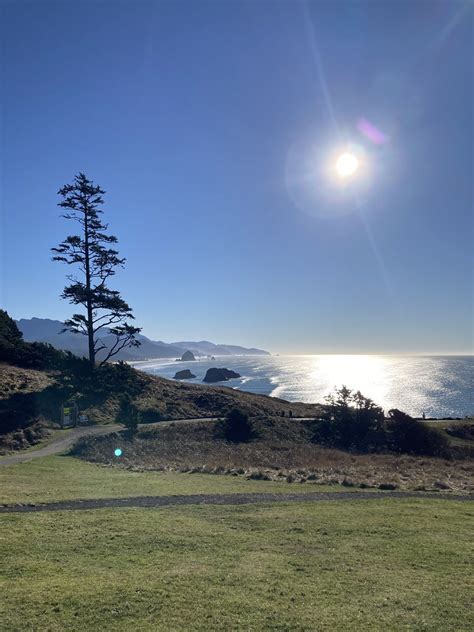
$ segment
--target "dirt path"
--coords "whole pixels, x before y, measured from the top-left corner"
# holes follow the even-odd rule
[[[83,437],[92,435],[99,436],[121,431],[125,429],[123,425],[117,424],[90,426],[74,428],[64,437],[59,437],[44,447],[14,454],[2,457],[0,457],[0,466],[11,465],[29,461],[37,458],[59,454],[69,451],[71,447],[75,444],[77,440]],[[204,421],[214,421],[218,418],[211,418],[182,419],[164,422],[158,422],[151,424],[140,424],[140,429],[168,426],[173,423],[194,423]]]
[[[338,492],[278,493],[220,494],[169,496],[152,496],[65,501],[41,504],[30,504],[0,505],[0,513],[36,512],[49,511],[78,510],[88,510],[105,508],[126,507],[151,508],[182,505],[237,505],[267,502],[302,502],[341,501],[395,499],[404,499],[409,498],[453,500],[460,501],[474,501],[474,495],[463,496],[437,493],[409,492],[395,492]]]
[[[37,449],[10,455],[0,458],[0,466],[7,465],[11,465],[32,460],[38,458],[48,456],[65,452],[69,450],[79,438],[92,435],[102,435],[123,430],[123,426],[116,424],[111,425],[101,425],[95,426],[74,428],[66,436],[57,438],[49,444],[41,448]]]

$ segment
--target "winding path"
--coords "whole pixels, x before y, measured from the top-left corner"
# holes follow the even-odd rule
[[[103,425],[73,428],[66,436],[60,436],[47,445],[43,447],[2,457],[0,457],[0,466],[11,465],[29,461],[38,458],[67,452],[74,444],[77,440],[85,436],[96,435],[96,436],[103,435],[123,430],[123,426],[116,424],[111,425]]]
[[[409,492],[358,492],[329,492],[269,493],[220,494],[161,496],[147,496],[64,501],[40,504],[30,504],[0,505],[0,513],[13,513],[76,510],[85,510],[122,507],[151,508],[184,505],[235,505],[252,504],[266,502],[300,502],[341,501],[395,499],[409,499],[413,498],[435,500],[474,501],[474,495],[457,495],[437,493]]]
[[[40,448],[0,457],[0,466],[12,465],[33,460],[37,458],[59,454],[69,451],[78,439],[87,436],[98,436],[110,434],[116,432],[122,431],[126,428],[120,424],[109,424],[103,425],[77,427],[72,429],[64,436],[60,436],[47,445]],[[173,423],[193,423],[203,421],[214,421],[219,418],[213,418],[207,417],[205,418],[183,419],[158,422],[150,424],[140,424],[140,429],[168,426]]]

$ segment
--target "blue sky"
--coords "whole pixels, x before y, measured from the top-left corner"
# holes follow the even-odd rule
[[[72,228],[59,214],[56,191],[81,170],[107,190],[105,213],[128,264],[114,282],[134,309],[137,322],[153,340],[201,339],[256,346],[284,353],[473,352],[473,5],[466,2],[142,2],[38,2],[3,2],[1,6],[2,79],[1,84],[1,303],[15,318],[37,316],[63,319],[71,314],[71,306],[59,299],[66,268],[50,262],[50,251]],[[326,173],[338,152],[351,145],[364,156],[364,168],[347,187]],[[378,146],[356,129],[361,117],[385,134],[386,142]]]

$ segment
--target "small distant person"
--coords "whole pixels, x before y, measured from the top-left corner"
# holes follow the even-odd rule
[[[290,410],[289,413],[289,417],[292,418],[293,416],[292,410]]]
[[[281,412],[281,417],[284,417],[285,416],[285,412],[283,409]]]
[[[423,421],[424,420],[426,419],[426,415],[424,411],[422,414]]]

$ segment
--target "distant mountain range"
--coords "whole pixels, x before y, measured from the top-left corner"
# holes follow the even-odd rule
[[[198,356],[237,355],[271,355],[266,351],[254,348],[247,348],[235,345],[217,344],[207,341],[181,341],[170,343],[151,340],[145,336],[139,335],[140,347],[124,349],[112,359],[130,361],[166,358],[179,358],[188,349]],[[87,356],[87,340],[85,336],[68,332],[61,334],[64,325],[61,321],[41,318],[32,318],[15,321],[22,332],[25,340],[29,342],[35,341],[49,343],[59,349],[67,350],[79,356]],[[106,346],[112,344],[114,337],[105,330],[105,334],[101,338]],[[98,353],[98,359],[104,358],[103,351]]]

